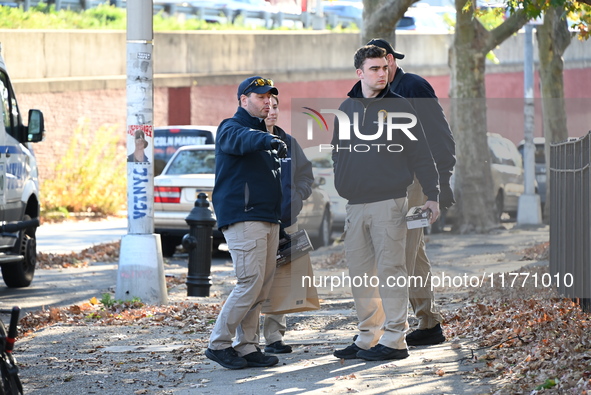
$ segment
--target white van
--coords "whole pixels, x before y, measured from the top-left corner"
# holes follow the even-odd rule
[[[43,114],[38,110],[30,110],[28,116],[28,127],[23,124],[17,102],[4,61],[0,52],[0,266],[4,282],[9,287],[25,287],[31,284],[34,274],[36,262],[36,244],[35,233],[39,223],[40,206],[39,201],[39,185],[36,159],[29,144],[43,140],[44,128]]]

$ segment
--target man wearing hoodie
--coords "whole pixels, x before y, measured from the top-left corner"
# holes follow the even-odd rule
[[[212,198],[218,226],[223,233],[229,248],[237,278],[237,283],[221,309],[210,337],[208,348],[205,353],[208,358],[229,369],[240,369],[246,367],[268,367],[278,363],[278,357],[265,355],[259,348],[259,321],[261,308],[271,288],[276,265],[276,256],[279,240],[282,196],[280,162],[287,154],[287,147],[283,141],[267,132],[264,120],[269,112],[272,94],[279,94],[272,80],[254,76],[246,79],[239,85],[237,94],[239,106],[234,116],[223,121],[218,128],[216,139],[216,159],[215,182]]]
[[[407,189],[416,174],[428,199],[421,209],[430,212],[431,224],[439,215],[439,192],[437,171],[423,131],[410,103],[390,90],[388,79],[388,66],[385,49],[372,45],[359,48],[354,55],[354,63],[359,80],[348,94],[349,98],[342,103],[338,110],[348,115],[349,123],[336,118],[332,142],[335,179],[335,186],[340,196],[348,200],[344,235],[346,259],[352,284],[356,284],[365,279],[360,286],[351,286],[359,323],[359,332],[353,344],[343,349],[334,351],[333,355],[341,359],[389,360],[409,357],[404,334],[407,330],[408,290],[405,253],[406,239]]]
[[[450,180],[456,160],[455,155],[455,142],[449,125],[433,88],[428,81],[416,74],[407,73],[397,64],[397,60],[403,59],[405,55],[394,50],[390,43],[385,40],[378,38],[370,40],[367,45],[375,45],[386,50],[388,65],[390,89],[408,100],[414,107],[422,126],[438,170],[440,186],[439,202],[441,210],[446,210],[455,203],[453,191],[450,185]],[[445,341],[441,324],[443,318],[435,308],[434,297],[430,282],[431,274],[431,266],[425,248],[424,233],[422,228],[408,229],[406,246],[407,268],[409,276],[421,277],[420,286],[409,286],[409,295],[411,304],[418,321],[418,326],[416,330],[408,334],[406,338],[407,344],[413,346],[438,344]],[[415,178],[414,182],[408,189],[408,200],[411,207],[424,204],[425,200],[419,181]]]

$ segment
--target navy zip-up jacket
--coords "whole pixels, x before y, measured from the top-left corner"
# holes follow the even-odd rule
[[[335,118],[335,124],[332,142],[335,179],[335,186],[339,194],[351,204],[371,203],[391,199],[406,197],[407,188],[413,181],[415,173],[429,201],[438,201],[439,190],[437,170],[423,131],[420,122],[408,130],[418,139],[414,142],[400,130],[393,130],[391,140],[387,139],[387,125],[380,136],[373,140],[361,139],[353,132],[353,124],[349,124],[350,140],[339,140],[339,120]],[[391,91],[388,84],[376,98],[363,99],[361,84],[359,80],[348,94],[349,98],[342,103],[339,109],[348,115],[350,122],[354,122],[354,113],[358,114],[359,133],[366,136],[375,135],[378,129],[378,115],[384,112],[409,113],[416,116],[414,109],[407,100]],[[399,152],[389,152],[387,146],[394,150],[400,146],[404,148]],[[393,119],[399,123],[409,123],[405,118]]]
[[[282,213],[281,218],[282,226],[286,228],[297,222],[297,216],[301,211],[303,203],[312,193],[312,186],[314,179],[311,162],[307,158],[297,140],[283,130],[279,126],[274,126],[273,134],[277,136],[286,143],[288,149],[288,153],[287,157],[281,159],[281,175],[283,199],[282,200]]]
[[[280,161],[275,152],[271,150],[270,144],[274,137],[266,131],[264,120],[252,116],[240,106],[234,116],[221,122],[217,130],[215,151],[216,158],[215,184],[212,196],[212,200],[218,227],[222,228],[238,222],[251,221],[260,221],[272,223],[280,223],[282,201]]]

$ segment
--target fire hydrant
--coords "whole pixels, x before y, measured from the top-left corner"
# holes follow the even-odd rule
[[[189,252],[187,283],[187,296],[209,296],[209,290],[212,284],[211,277],[212,239],[213,227],[216,222],[213,212],[210,208],[210,204],[205,193],[199,193],[198,197],[193,208],[185,220],[190,228],[189,234],[184,235],[182,242],[183,247]]]

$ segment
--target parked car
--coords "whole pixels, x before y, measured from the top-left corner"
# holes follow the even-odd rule
[[[181,126],[164,126],[154,128],[154,176],[160,175],[168,161],[173,155],[177,149],[183,146],[188,145],[213,144],[215,139],[215,134],[217,130],[217,126],[187,125]]]
[[[254,12],[258,13],[267,12],[271,16],[278,11],[270,4],[270,3],[264,0],[216,0],[216,8],[220,9],[230,20],[233,25],[239,17],[243,17],[245,25],[250,26],[269,27],[264,19],[262,19],[258,16],[251,18],[249,12]]]
[[[0,53],[0,146],[2,150],[0,157],[0,234],[0,267],[5,285],[16,288],[29,286],[33,279],[36,266],[36,230],[39,225],[40,205],[39,177],[37,163],[31,143],[42,142],[44,134],[44,117],[40,110],[30,109],[28,113],[28,126],[23,123],[24,115],[19,108],[16,96],[3,58]]]
[[[330,151],[325,151],[319,152],[319,146],[314,146],[304,149],[304,152],[307,158],[311,161],[313,168],[313,173],[315,177],[322,177],[326,180],[324,188],[327,192],[330,199],[331,208],[333,216],[333,231],[342,232],[344,227],[346,215],[346,210],[345,208],[347,201],[339,195],[334,185],[334,173],[333,168],[332,155]]]
[[[537,183],[537,191],[540,196],[541,208],[543,213],[546,197],[546,191],[547,179],[545,155],[545,137],[534,137],[535,153],[534,157],[535,165],[535,179]],[[521,141],[518,146],[518,150],[523,158],[524,152],[524,141]]]
[[[339,19],[342,19],[342,24],[345,28],[351,23],[355,23],[359,28],[362,24],[363,2],[361,1],[335,0],[337,1],[322,1],[323,11],[325,15],[335,14]]]
[[[443,7],[433,7],[426,5],[419,7],[409,7],[402,18],[398,22],[396,26],[396,30],[402,30],[415,31],[419,33],[449,33],[451,26],[446,20],[446,13],[449,20],[455,20],[455,11],[453,8]]]
[[[212,143],[208,145],[194,145],[181,147],[168,162],[162,173],[154,179],[154,216],[155,232],[161,236],[163,255],[169,257],[173,255],[183,236],[190,231],[185,219],[193,207],[198,194],[202,192],[206,193],[210,202],[215,180],[215,147]],[[314,247],[328,245],[330,240],[332,221],[332,215],[329,196],[321,187],[326,181],[322,178],[317,178],[312,189],[312,194],[304,203],[303,208],[298,218],[299,229],[305,229],[310,237]],[[215,251],[224,240],[223,235],[214,225],[213,238],[213,245]]]
[[[505,212],[512,218],[516,218],[517,214],[519,198],[524,192],[524,174],[522,158],[514,143],[498,134],[494,133],[488,133],[487,137],[491,161],[490,165],[493,184],[493,188],[489,191],[494,200],[496,216],[500,219]],[[435,229],[441,229],[447,223],[452,223],[457,217],[457,207],[455,204],[443,214],[443,223],[440,222],[435,224]],[[456,191],[455,182],[455,173],[450,180],[452,188]]]
[[[213,0],[163,0],[165,4],[177,4],[177,6],[185,7],[189,6],[195,9],[203,8],[204,10],[203,17],[206,22],[211,23],[224,24],[228,23],[228,19],[221,10],[219,10],[217,1]],[[156,5],[158,1],[154,1],[154,5]]]

